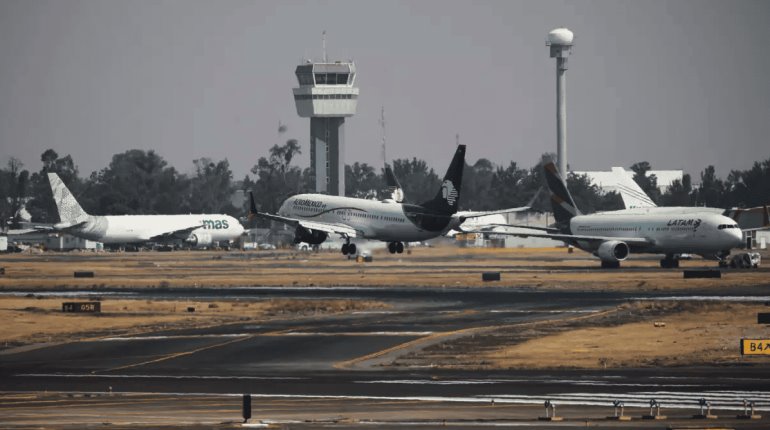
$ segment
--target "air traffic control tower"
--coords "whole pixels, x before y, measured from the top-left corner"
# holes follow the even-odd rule
[[[310,148],[311,168],[315,176],[315,192],[343,196],[345,191],[344,148],[344,130],[345,118],[355,115],[359,89],[354,87],[356,71],[354,62],[328,62],[325,57],[323,62],[317,63],[308,60],[305,64],[298,65],[295,72],[300,86],[293,89],[297,112],[300,117],[310,118]]]

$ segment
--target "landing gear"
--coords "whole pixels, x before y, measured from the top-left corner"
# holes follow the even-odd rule
[[[402,242],[389,242],[388,245],[388,249],[391,254],[399,253],[399,254],[403,253],[404,249],[404,246]]]
[[[673,257],[675,256],[667,254],[665,258],[660,260],[660,267],[663,268],[679,268],[679,259]]]
[[[349,237],[346,241],[346,243],[342,245],[341,251],[343,255],[355,255],[357,251],[356,245],[354,243],[350,243]]]
[[[616,269],[620,268],[620,262],[618,261],[601,261],[601,268],[604,269]]]

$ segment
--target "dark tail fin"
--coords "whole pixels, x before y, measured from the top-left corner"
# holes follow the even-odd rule
[[[250,200],[250,204],[248,216],[248,220],[251,221],[256,217],[257,213],[256,205],[252,191],[249,191]]]
[[[390,194],[392,199],[397,202],[402,202],[404,198],[403,190],[390,165],[386,163],[385,166],[385,173],[386,189]]]
[[[557,224],[568,226],[572,217],[581,214],[577,208],[572,197],[567,188],[565,183],[553,162],[550,162],[544,166],[545,178],[551,194],[551,204]]]
[[[422,204],[421,206],[439,213],[449,215],[456,213],[458,208],[462,182],[462,178],[465,161],[466,145],[458,145],[455,154],[445,175],[440,188],[435,197],[431,200]]]

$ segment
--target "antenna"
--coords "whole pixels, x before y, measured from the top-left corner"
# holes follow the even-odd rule
[[[323,57],[323,62],[325,63],[329,62],[327,60],[326,41],[326,33],[325,29],[322,33],[322,37]]]
[[[387,164],[386,147],[386,128],[385,115],[384,104],[381,108],[381,114],[380,123],[382,134],[382,155],[384,164]]]
[[[460,142],[459,133],[456,133],[456,146],[459,146],[460,144]]]

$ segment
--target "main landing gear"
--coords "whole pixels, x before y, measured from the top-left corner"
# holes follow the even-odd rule
[[[666,255],[665,258],[660,260],[660,267],[663,268],[679,268],[679,260],[672,255]]]
[[[341,251],[343,255],[355,255],[357,250],[356,247],[355,243],[350,243],[350,238],[346,238],[346,243],[342,245]]]
[[[404,246],[402,242],[389,242],[388,245],[388,249],[391,254],[399,253],[399,254],[403,253],[404,249]]]

